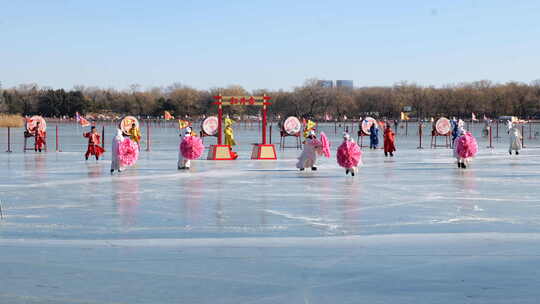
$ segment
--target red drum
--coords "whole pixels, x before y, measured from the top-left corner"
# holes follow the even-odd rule
[[[210,116],[205,119],[204,119],[202,123],[201,128],[206,135],[210,136],[214,136],[217,134],[218,130],[218,118],[215,116]]]
[[[363,119],[361,126],[362,130],[365,134],[370,135],[370,128],[373,124],[377,124],[377,122],[374,118],[370,117],[365,117],[367,118]]]
[[[284,121],[283,126],[283,130],[289,135],[294,136],[301,132],[302,128],[302,124],[298,118],[293,116],[290,116]]]
[[[122,131],[122,132],[126,134],[130,134],[129,131],[131,130],[133,122],[134,123],[135,123],[137,129],[140,129],[139,123],[137,119],[133,116],[125,116],[121,121],[119,127]]]
[[[441,135],[446,135],[450,133],[452,128],[450,120],[444,117],[441,117],[436,121],[435,128],[438,134],[439,133]]]
[[[37,122],[40,122],[40,131],[46,131],[46,122],[44,118],[38,115],[35,115],[26,120],[26,129],[31,135],[35,135],[34,132],[30,131],[35,127]]]

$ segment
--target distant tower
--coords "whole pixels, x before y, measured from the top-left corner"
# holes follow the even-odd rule
[[[331,80],[319,80],[317,83],[317,84],[319,87],[328,88],[333,88],[333,81]]]
[[[336,87],[338,88],[353,89],[353,81],[351,80],[336,80]]]

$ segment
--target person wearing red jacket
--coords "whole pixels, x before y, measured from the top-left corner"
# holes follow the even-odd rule
[[[392,158],[393,156],[393,152],[396,151],[395,144],[395,134],[392,130],[389,124],[386,124],[386,127],[384,131],[384,152],[385,156],[388,156],[388,153]]]
[[[36,152],[42,152],[43,149],[46,143],[46,131],[41,130],[40,127],[40,123],[41,122],[37,121],[35,127],[30,130],[29,131],[33,134],[35,139],[35,143],[34,147]]]
[[[97,161],[99,158],[105,151],[100,145],[100,136],[97,131],[95,127],[96,126],[92,126],[90,132],[84,133],[83,134],[84,137],[88,138],[88,146],[87,150],[85,154],[85,158],[87,161],[90,155],[94,155]]]

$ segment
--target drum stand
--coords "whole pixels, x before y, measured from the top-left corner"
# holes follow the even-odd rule
[[[283,149],[288,148],[292,148],[301,149],[302,147],[302,145],[300,137],[300,133],[299,133],[296,135],[290,135],[284,131],[282,129],[280,132],[280,148]],[[287,147],[285,143],[285,138],[290,136],[295,137],[296,139],[296,145],[294,146]]]
[[[435,148],[439,147],[446,148],[451,148],[451,144],[450,135],[442,135],[438,133],[435,131],[436,132],[432,132],[431,141],[431,148]],[[444,137],[445,137],[445,144],[443,145],[438,145],[437,142],[437,138],[441,136]]]
[[[30,147],[29,148],[27,143],[28,139],[34,137],[34,141],[35,139],[35,137],[33,136],[30,137],[24,136],[24,141],[23,152],[30,151],[35,151],[35,142],[33,146]],[[44,147],[43,151],[47,152],[47,144],[45,140]]]

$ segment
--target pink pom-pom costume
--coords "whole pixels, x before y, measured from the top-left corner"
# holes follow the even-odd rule
[[[131,138],[125,137],[123,141],[119,143],[118,151],[120,163],[120,167],[126,167],[135,165],[138,159],[139,150],[139,146],[137,142]]]
[[[184,169],[189,169],[191,164],[191,160],[197,159],[201,157],[204,150],[204,146],[201,139],[191,134],[191,128],[188,127],[185,132],[180,142],[179,148],[178,161],[177,165],[179,170]]]
[[[473,135],[469,132],[461,128],[459,131],[459,136],[455,139],[454,144],[454,156],[457,160],[458,168],[466,168],[469,164],[471,159],[477,154],[478,150],[478,145],[476,140]]]
[[[117,131],[117,135],[113,138],[111,151],[112,155],[111,160],[111,175],[115,170],[121,172],[128,166],[133,166],[138,159],[139,151],[139,147],[137,143],[133,141],[128,137],[123,135],[122,131],[118,129]]]
[[[359,146],[350,138],[349,134],[345,133],[343,143],[338,147],[337,152],[337,161],[340,166],[346,169],[346,175],[350,172],[353,177],[356,174],[358,169],[358,166],[362,164],[361,158],[362,152]]]

